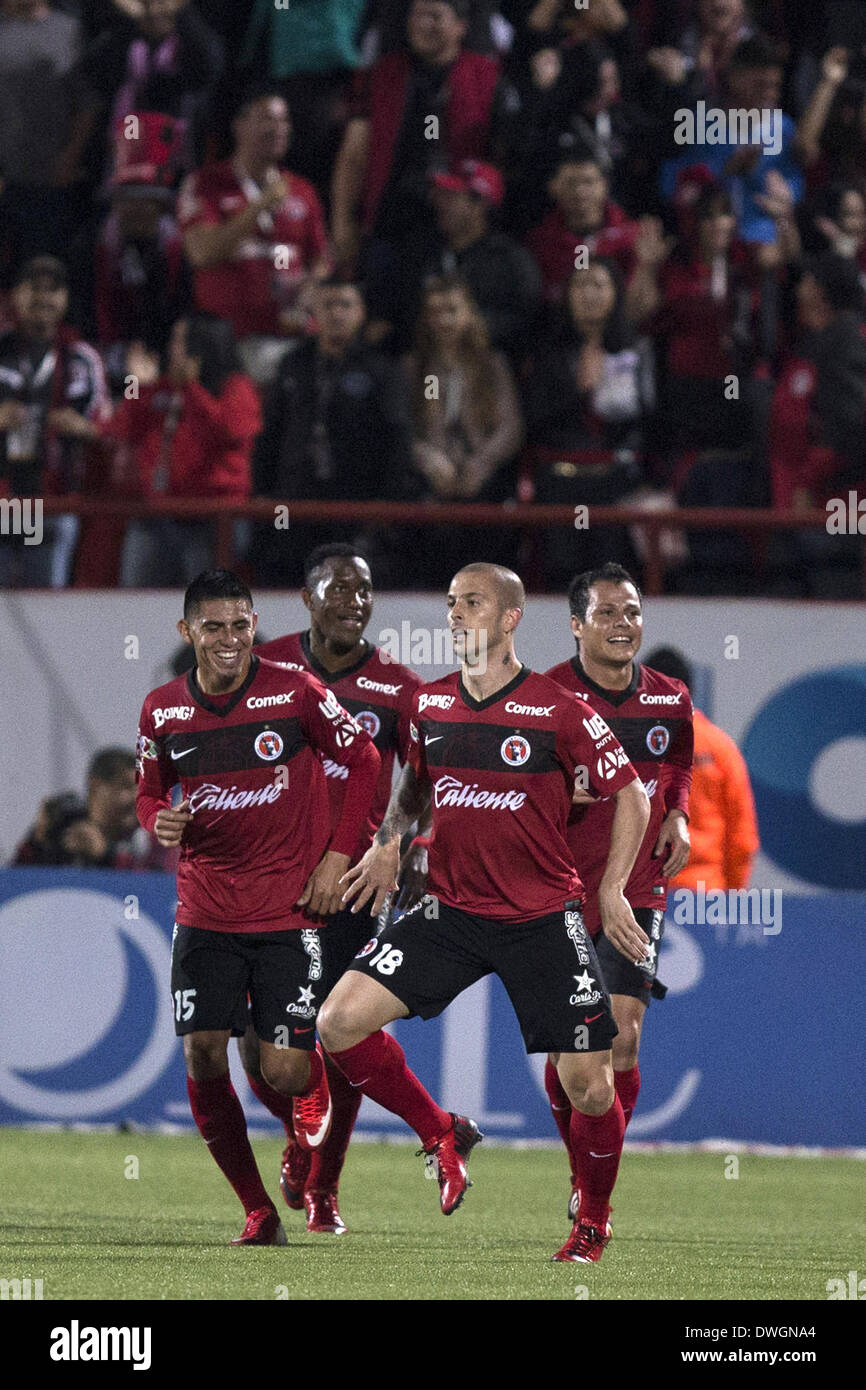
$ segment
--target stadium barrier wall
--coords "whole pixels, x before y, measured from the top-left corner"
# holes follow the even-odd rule
[[[685,926],[668,915],[658,970],[669,996],[650,1006],[641,1061],[644,1086],[628,1138],[659,1141],[727,1140],[791,1145],[862,1146],[866,1080],[862,1066],[862,981],[866,973],[866,894],[786,896],[781,913],[764,911],[764,920],[713,925],[709,909]],[[0,871],[0,1124],[190,1125],[180,1041],[174,1037],[169,971],[175,888],[173,878],[160,874],[24,868]],[[543,1057],[526,1058],[512,1009],[498,981],[487,978],[461,997],[437,1021],[401,1021],[393,1028],[414,1068],[443,1105],[472,1115],[492,1138],[514,1141],[553,1140],[555,1133],[543,1089]],[[409,1138],[402,1122],[365,1100],[358,1131]],[[233,1077],[252,1125],[280,1129],[249,1092],[232,1046]]]

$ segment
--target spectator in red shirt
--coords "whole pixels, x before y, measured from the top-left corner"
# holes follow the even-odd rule
[[[310,297],[316,284],[329,270],[328,243],[321,206],[313,186],[284,167],[290,140],[291,122],[287,104],[277,92],[258,88],[244,97],[234,121],[235,152],[227,161],[206,165],[186,180],[180,191],[178,214],[187,255],[195,271],[195,303],[200,310],[220,316],[232,324],[244,368],[260,386],[270,383],[290,342],[298,340],[310,324]]]
[[[119,412],[103,431],[103,442],[122,449],[116,473],[125,491],[146,497],[224,498],[227,503],[244,500],[250,493],[250,460],[253,443],[262,426],[258,394],[251,380],[238,371],[230,325],[210,315],[197,315],[175,324],[170,341],[166,371],[160,375],[157,360],[140,349],[129,356],[128,369],[138,382],[139,397],[124,400]],[[213,530],[211,522],[161,519],[133,520],[127,529],[121,563],[121,585],[133,587],[184,584],[213,562]]]
[[[399,305],[394,303],[394,287],[415,279],[435,246],[435,228],[429,204],[429,176],[461,160],[490,158],[500,68],[494,60],[464,47],[469,9],[468,0],[412,0],[406,23],[407,50],[384,55],[366,72],[359,73],[344,137],[335,166],[332,187],[332,225],[337,258],[346,273],[358,266],[361,236],[366,239],[362,261],[370,319],[396,323]]]
[[[558,159],[548,190],[556,206],[527,236],[526,245],[535,258],[541,271],[545,298],[552,304],[561,304],[565,287],[576,267],[578,248],[585,248],[589,254],[614,261],[628,281],[635,266],[634,248],[640,225],[629,219],[618,205],[610,201],[607,181],[596,159],[587,151],[572,150]]]
[[[136,810],[135,756],[126,748],[106,747],[94,754],[88,767],[86,800],[69,791],[47,798],[40,805],[35,822],[17,849],[11,864],[25,866],[64,866],[174,871],[178,852],[163,849],[156,840],[138,825]]]

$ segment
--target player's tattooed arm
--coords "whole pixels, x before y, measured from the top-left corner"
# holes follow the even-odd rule
[[[345,888],[343,903],[353,899],[351,910],[355,914],[372,899],[371,916],[378,916],[387,895],[397,890],[401,837],[426,811],[430,803],[432,791],[428,778],[418,775],[413,767],[407,763],[393,792],[384,818],[371,846],[359,862],[339,880]]]

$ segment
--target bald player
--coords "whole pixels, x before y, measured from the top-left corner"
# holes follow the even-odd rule
[[[457,573],[448,591],[448,619],[461,669],[414,692],[409,755],[371,848],[343,878],[354,913],[370,903],[374,917],[398,879],[400,836],[429,808],[432,814],[427,897],[379,937],[372,937],[328,996],[318,1020],[323,1045],[351,1083],[413,1127],[438,1177],[442,1211],[455,1211],[469,1185],[465,1163],[482,1136],[473,1121],[440,1109],[408,1068],[400,1046],[383,1028],[400,1017],[435,1018],[465,989],[490,972],[501,977],[516,1012],[528,1053],[550,1051],[573,1108],[573,1142],[579,1157],[582,1203],[577,1221],[555,1260],[598,1262],[609,1237],[609,1204],[621,1153],[625,1119],[613,1083],[611,1044],[617,1030],[594,950],[580,914],[581,885],[565,836],[576,783],[615,800],[610,852],[598,895],[606,931],[633,960],[646,946],[623,892],[650,814],[646,792],[618,742],[592,710],[545,676],[532,672],[519,661],[513,645],[525,602],[522,582],[515,573],[490,564],[472,564]]]

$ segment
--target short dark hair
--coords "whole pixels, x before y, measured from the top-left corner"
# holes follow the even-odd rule
[[[756,33],[737,44],[728,62],[729,70],[760,70],[772,67],[783,67],[783,63],[776,45],[765,35]]]
[[[135,756],[131,750],[118,746],[110,746],[97,751],[89,762],[87,773],[88,781],[93,780],[109,783],[116,781],[121,774],[130,770],[134,770],[136,763]]]
[[[350,274],[346,273],[339,266],[319,281],[317,285],[317,289],[342,288],[350,288],[356,291],[365,303],[365,285]]]
[[[633,585],[637,591],[639,600],[642,602],[641,590],[632,576],[623,566],[615,562],[607,562],[602,565],[583,572],[573,579],[568,590],[569,611],[582,622],[586,620],[589,592],[592,586],[599,582],[608,582]]]
[[[659,647],[654,649],[642,659],[642,665],[657,671],[664,675],[681,681],[690,690],[692,685],[693,677],[691,665],[683,654],[678,649],[671,647]]]
[[[458,19],[468,21],[471,16],[471,0],[436,0],[436,2],[448,4],[450,8],[454,11]],[[413,1],[409,0],[409,6],[407,6],[407,11]]]
[[[234,110],[234,120],[238,119],[253,105],[263,100],[277,98],[285,102],[291,119],[291,108],[284,93],[272,78],[258,78],[249,82],[241,92]]]
[[[236,574],[224,569],[213,569],[201,572],[189,585],[184,595],[184,619],[188,621],[190,617],[203,601],[211,599],[244,599],[252,606],[253,601],[250,589]]]
[[[308,554],[304,561],[304,587],[309,588],[314,574],[323,564],[327,559],[334,558],[361,559],[369,566],[369,560],[362,550],[346,542],[333,542],[323,544],[317,547]]]

